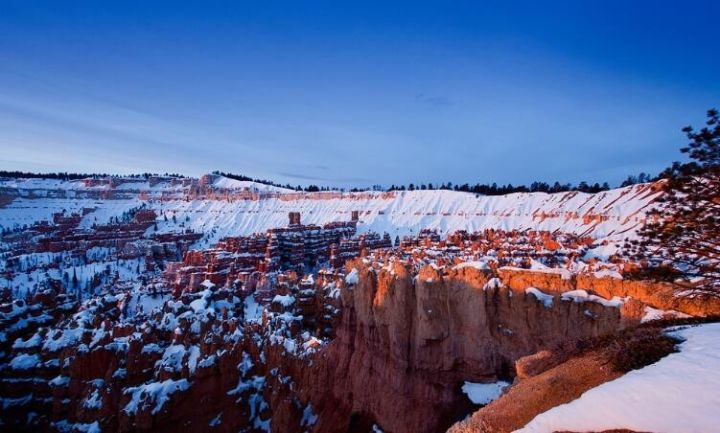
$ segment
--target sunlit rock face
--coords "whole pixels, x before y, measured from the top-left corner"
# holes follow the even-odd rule
[[[519,270],[495,271],[460,265],[440,267],[412,257],[380,253],[350,261],[343,270],[302,277],[293,272],[278,275],[270,292],[244,293],[232,287],[217,287],[207,279],[199,291],[176,294],[169,290],[150,290],[91,298],[80,305],[71,297],[53,309],[53,299],[65,299],[50,289],[30,300],[5,309],[6,324],[20,324],[2,348],[9,354],[1,387],[17,429],[89,428],[96,420],[103,431],[171,431],[184,426],[195,431],[212,431],[209,427],[232,431],[364,431],[376,424],[389,431],[440,431],[476,408],[460,390],[464,382],[493,382],[499,379],[512,380],[516,359],[559,345],[614,332],[639,322],[644,308],[626,308],[633,300],[579,294],[572,286],[534,288],[510,287],[502,282],[524,274],[532,284],[561,282],[556,273]],[[31,394],[36,397],[31,405],[20,400]]]
[[[460,390],[464,381],[492,381],[513,376],[513,362],[521,357],[558,344],[614,332],[628,325],[633,319],[623,318],[620,309],[595,302],[580,303],[553,298],[553,305],[546,305],[531,294],[509,289],[485,272],[470,268],[440,272],[428,266],[415,273],[401,264],[367,263],[357,260],[346,265],[348,272],[357,269],[357,283],[344,285],[341,294],[343,313],[334,338],[324,349],[299,363],[280,363],[280,373],[292,379],[300,399],[309,402],[319,417],[315,431],[351,431],[376,424],[392,432],[430,432],[443,430],[470,411],[472,406]],[[270,399],[275,413],[287,411],[287,390]],[[292,418],[277,431],[291,431]],[[282,360],[281,353],[274,356]]]

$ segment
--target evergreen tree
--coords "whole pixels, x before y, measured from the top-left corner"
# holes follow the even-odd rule
[[[627,256],[642,263],[642,268],[634,272],[633,276],[671,282],[676,285],[682,294],[720,296],[720,121],[717,110],[709,110],[706,125],[699,132],[688,126],[682,130],[691,142],[680,151],[688,154],[691,161],[686,163],[676,162],[662,174],[665,192],[658,205],[649,215],[650,222],[639,231],[639,239],[628,243]]]

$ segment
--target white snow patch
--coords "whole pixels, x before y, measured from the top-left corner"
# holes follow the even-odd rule
[[[62,433],[101,433],[102,431],[98,422],[98,421],[91,423],[70,423],[66,420],[63,420],[52,423],[57,430]]]
[[[100,389],[95,389],[85,400],[83,403],[83,407],[90,409],[94,409],[96,410],[102,408],[102,399],[100,395]]]
[[[604,278],[623,279],[622,275],[616,270],[610,269],[602,269],[604,270],[600,270],[593,272],[593,276],[596,278]]]
[[[315,425],[318,417],[313,411],[312,406],[309,404],[304,408],[302,417],[300,421],[300,426],[311,426]]]
[[[526,294],[530,294],[534,296],[538,301],[542,302],[545,308],[551,308],[553,304],[553,296],[545,293],[536,288],[532,287],[528,287],[525,291]]]
[[[36,367],[40,365],[41,361],[37,354],[20,354],[13,358],[10,363],[10,367],[15,370],[28,370]]]
[[[294,296],[288,295],[277,295],[273,298],[272,303],[277,303],[281,305],[286,308],[294,304],[295,300]]]
[[[356,268],[352,268],[350,272],[346,275],[345,280],[345,282],[349,285],[357,285],[359,281],[359,273],[357,269]]]
[[[209,427],[215,427],[219,426],[222,422],[222,412],[221,412],[211,420],[208,424]]]
[[[605,306],[619,308],[624,303],[624,299],[616,296],[609,300],[596,295],[591,295],[586,291],[581,289],[564,292],[561,296],[561,301],[572,301],[576,303],[591,302],[595,302]]]
[[[675,318],[688,318],[693,316],[684,313],[673,310],[663,310],[654,308],[649,306],[645,306],[644,310],[644,314],[641,319],[641,323],[644,323],[656,320]]]
[[[469,261],[461,263],[455,266],[454,265],[454,269],[471,268],[473,268],[481,270],[485,270],[489,269],[489,267],[486,261],[483,261],[478,260],[474,261]]]
[[[151,410],[153,415],[158,413],[169,399],[172,394],[179,391],[185,391],[190,387],[190,383],[185,379],[175,380],[169,379],[164,381],[147,383],[139,386],[126,389],[124,393],[132,395],[130,402],[125,406],[124,411],[130,414],[136,414],[139,409],[143,409],[149,407],[154,403],[154,408]]]
[[[536,261],[534,267],[529,269],[510,266],[504,266],[499,269],[506,270],[518,272],[527,272],[548,273],[561,275],[560,276],[562,280],[570,280],[572,277],[572,273],[570,270],[563,268],[551,268],[544,265]]]
[[[245,298],[244,303],[244,314],[245,322],[252,322],[259,323],[262,318],[263,306],[256,301],[253,295],[250,295]]]
[[[474,404],[482,405],[486,405],[500,396],[506,387],[510,386],[510,382],[501,381],[490,383],[475,383],[466,381],[462,387],[462,390]]]
[[[670,334],[686,340],[680,344],[680,352],[671,354],[652,365],[632,371],[617,379],[603,384],[586,392],[574,401],[551,409],[539,415],[517,432],[524,433],[548,433],[556,431],[600,431],[616,429],[670,433],[704,433],[717,431],[720,421],[720,339],[720,323],[714,323],[677,329]]]

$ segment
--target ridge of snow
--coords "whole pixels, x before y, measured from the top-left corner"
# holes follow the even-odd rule
[[[34,368],[41,364],[41,360],[37,354],[19,354],[10,361],[9,366],[14,370],[26,370]]]
[[[213,184],[214,187],[225,189],[240,190],[245,190],[255,192],[296,192],[293,190],[289,189],[252,181],[243,181],[234,179],[219,175],[209,175],[214,177]]]
[[[294,297],[290,295],[274,295],[276,296],[272,299],[272,303],[277,303],[287,308],[288,307],[295,303],[295,297]]]
[[[556,274],[560,275],[561,279],[566,280],[570,280],[572,277],[572,273],[570,270],[563,268],[550,268],[546,266],[542,268],[538,266],[531,268],[522,268],[511,266],[504,266],[499,268],[500,270],[504,270],[524,272],[528,272],[549,273]],[[539,262],[535,262],[539,265]]]
[[[454,266],[453,269],[473,268],[480,270],[488,270],[489,268],[487,261],[479,260],[475,260],[473,261],[469,261],[463,262]]]

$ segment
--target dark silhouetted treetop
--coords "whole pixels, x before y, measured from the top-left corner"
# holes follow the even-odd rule
[[[689,156],[690,161],[684,163],[676,162],[661,174],[666,192],[659,200],[657,207],[648,214],[650,221],[638,233],[639,239],[628,242],[626,254],[632,259],[640,261],[643,267],[631,276],[672,282],[678,286],[682,294],[720,296],[720,121],[717,110],[709,110],[706,126],[698,131],[689,126],[683,129],[690,143],[680,151]]]

